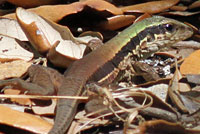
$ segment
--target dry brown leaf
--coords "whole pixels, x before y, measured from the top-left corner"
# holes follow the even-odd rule
[[[132,132],[134,131],[135,133],[133,134],[145,134],[149,133],[154,134],[196,134],[200,133],[200,130],[198,130],[186,129],[179,124],[177,123],[173,123],[162,120],[153,120],[151,121],[145,121],[144,123],[140,124],[137,128],[133,130],[134,129],[130,129],[130,134],[131,134],[131,130]]]
[[[41,106],[43,107],[39,106],[32,106],[32,109],[35,114],[40,115],[54,115],[54,113],[56,105],[56,100],[54,99],[52,99],[52,104],[48,106]]]
[[[159,15],[166,15],[179,16],[192,16],[200,13],[200,11],[193,12],[183,11],[175,11],[171,12],[164,12]]]
[[[82,58],[86,49],[86,44],[87,46],[89,45],[88,43],[92,40],[96,40],[97,42],[98,43],[102,43],[101,40],[96,37],[92,35],[87,35],[87,34],[84,36],[80,36],[82,37],[75,38],[75,42],[77,42],[77,44],[76,44],[71,40],[63,40],[59,42],[56,42],[50,49],[47,55],[47,57],[54,65],[65,68],[67,67],[74,61]],[[96,44],[98,46],[102,44],[97,44]],[[95,35],[99,36],[98,34]],[[83,42],[84,44],[84,45],[82,44]]]
[[[192,49],[193,48],[187,48],[185,49],[180,49],[177,53],[178,56],[179,54],[179,57],[183,58],[183,59],[187,57],[196,50]]]
[[[175,58],[179,59],[179,57],[181,56],[177,55],[177,51],[175,50],[168,50],[170,51],[162,52],[156,52],[155,55],[158,56],[165,56],[171,58]]]
[[[196,1],[194,2],[188,7],[189,9],[198,8],[200,7],[200,1]]]
[[[92,37],[96,37],[101,40],[103,40],[103,35],[99,32],[91,31],[87,31],[82,33],[78,36],[81,37],[88,36]]]
[[[9,2],[17,6],[27,8],[39,6],[43,5],[47,5],[54,4],[58,3],[59,0],[6,0]]]
[[[117,15],[121,15],[124,13],[121,11],[122,10],[118,8],[112,4],[103,0],[88,0],[84,2],[81,3],[85,6],[83,7],[87,6],[96,10],[100,12],[105,12],[105,11],[109,13],[110,14]]]
[[[193,83],[197,85],[200,85],[200,75],[199,74],[195,75],[197,74],[188,74],[187,76],[186,74],[187,81],[191,83]]]
[[[27,11],[21,8],[17,8],[16,13],[18,21],[25,33],[31,43],[36,49],[37,50],[41,53],[45,53],[50,49],[51,45],[55,43],[56,41],[61,39],[61,37],[59,33],[49,25],[48,24],[46,21],[34,13],[30,12]]]
[[[130,6],[126,6],[121,8],[123,12],[130,12],[145,13],[153,14],[158,13],[167,9],[175,5],[180,1],[178,0],[164,0],[162,1],[156,1],[148,2],[140,4],[138,4]]]
[[[176,70],[173,77],[170,82],[169,85],[168,92],[169,96],[173,103],[174,104],[176,105],[178,109],[179,109],[183,112],[185,113],[189,111],[188,110],[184,105],[181,99],[180,98],[180,91],[179,93],[180,89],[180,85],[179,81],[182,77],[182,76],[178,69],[176,67]]]
[[[164,102],[166,102],[167,97],[168,85],[166,84],[159,84],[146,88],[138,88],[143,91],[148,91],[155,95],[157,97]]]
[[[68,15],[77,13],[82,11],[85,7],[89,7],[103,13],[107,12],[108,14],[119,15],[123,14],[123,12],[119,9],[113,5],[103,0],[88,0],[84,2],[75,2],[71,4],[65,5],[45,6],[41,6],[37,8],[29,9],[27,10],[30,11],[34,12],[37,14],[44,17],[49,20],[56,22],[60,21],[63,18]],[[13,13],[14,14],[10,14],[3,16],[6,17],[11,18],[15,18],[15,14]]]
[[[28,41],[27,37],[26,36],[22,30],[20,26],[16,20],[12,19],[4,18],[0,18],[0,34],[3,35],[10,36],[10,37],[18,39],[22,41]]]
[[[40,133],[43,134],[48,132],[52,126],[52,124],[51,124],[46,121],[42,119],[27,113],[25,113],[10,109],[10,108],[0,105],[0,113],[3,113],[1,114],[0,115],[0,123],[15,127],[26,130],[36,133]]]
[[[193,52],[190,56],[186,58],[180,67],[180,72],[183,74],[200,74],[200,57],[199,59],[200,55],[200,50],[196,50],[198,51]]]
[[[16,38],[7,37],[9,36],[0,35],[0,61],[3,62],[16,60],[21,59],[26,61],[30,61],[33,57],[33,53],[30,52],[23,48],[22,46],[26,46],[26,43],[20,41],[15,39]]]
[[[159,84],[168,84],[171,78],[164,78],[154,81],[152,81],[141,84],[137,85],[137,87],[148,87]]]
[[[93,37],[87,36],[75,38],[67,27],[62,26],[49,21],[40,17],[34,13],[28,11],[18,7],[17,12],[17,17],[22,27],[30,41],[40,53],[44,54],[48,52],[48,58],[53,64],[57,66],[66,68],[67,67],[75,60],[82,58],[85,50],[86,49],[86,45],[90,40],[94,39],[98,39],[97,37]]]
[[[143,92],[143,91],[147,94],[151,96],[153,99],[153,104],[150,106],[153,107],[166,110],[167,111],[174,113],[176,113],[176,111],[167,103],[166,102],[166,98],[164,98],[165,96],[166,94],[167,96],[166,91],[165,89],[169,86],[163,86],[158,89],[149,89],[151,90],[150,92],[148,88],[147,90],[139,90],[139,92]],[[136,99],[134,100],[141,102],[143,101],[139,100],[142,98],[140,97],[135,97]],[[160,91],[158,94],[158,90],[162,88],[162,87],[166,88],[164,89],[165,91]],[[162,84],[155,86],[152,87],[155,88],[161,85]],[[164,95],[160,95],[163,93],[164,93]]]
[[[189,41],[181,41],[177,43],[172,45],[173,49],[174,47],[177,48],[189,48],[200,49],[200,42],[195,41],[191,40]]]
[[[135,23],[140,21],[146,18],[152,17],[151,16],[151,15],[147,13],[144,13],[144,14],[138,17],[134,22]]]
[[[104,118],[98,119],[97,117],[94,121],[94,118],[90,118],[85,116],[86,114],[86,112],[85,111],[81,111],[77,113],[75,117],[76,120],[73,120],[73,121],[67,133],[68,134],[76,134],[82,131],[90,129],[94,127],[97,127],[101,125],[104,125],[109,123],[109,120]]]
[[[179,91],[182,92],[186,92],[191,91],[191,89],[189,85],[190,84],[180,82],[179,85]]]
[[[171,10],[180,11],[184,11],[188,9],[188,7],[186,6],[174,6],[170,8]]]
[[[80,42],[87,43],[87,41],[85,42],[79,38],[75,38],[67,28],[63,26],[59,26],[58,24],[52,23],[49,21],[40,17],[34,13],[30,12],[27,11],[21,8],[17,8],[17,15],[19,22],[24,30],[27,36],[31,42],[39,52],[43,54],[48,52],[52,45],[57,44],[56,42],[58,41],[60,42],[56,48],[57,50],[53,51],[54,53],[50,53],[48,56],[51,62],[57,64],[54,64],[60,66],[60,65],[56,63],[62,63],[61,68],[64,63],[64,67],[68,66],[73,60],[82,58],[84,51],[86,47],[85,45],[78,43]],[[58,57],[61,55],[54,55],[55,51],[59,53],[65,57],[61,57],[61,61]],[[67,57],[68,58],[70,59],[68,61]],[[55,47],[51,48],[54,49]]]
[[[200,92],[190,91],[189,92],[185,92],[180,95],[181,99],[185,106],[188,110],[190,114],[192,114],[196,112],[198,112],[198,111],[200,108]]]
[[[86,47],[85,45],[75,45],[72,41],[68,40],[63,41],[59,42],[58,42],[53,45],[49,51],[48,55],[47,56],[48,58],[54,65],[65,68],[69,66],[72,62],[83,57],[84,51]]]
[[[10,100],[13,102],[15,102],[21,105],[31,105],[31,100],[27,98],[11,98]],[[12,89],[5,89],[4,92],[4,94],[9,95],[19,95],[20,94],[20,90]]]
[[[106,30],[116,30],[118,29],[129,25],[132,24],[135,19],[135,16],[131,15],[116,15],[118,16],[114,16],[109,18],[108,17],[106,21],[100,22],[99,26],[103,29]]]
[[[29,62],[28,62],[21,60],[16,60],[18,61],[14,61],[6,63],[1,63],[0,66],[0,80],[14,77],[20,77],[25,73],[26,73],[27,70],[30,65],[31,67],[31,63]]]

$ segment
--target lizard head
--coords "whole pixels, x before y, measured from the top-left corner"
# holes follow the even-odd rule
[[[148,24],[147,28],[146,28],[137,35],[140,37],[137,37],[141,40],[140,44],[137,49],[139,53],[139,57],[147,57],[146,54],[150,54],[160,50],[163,48],[168,47],[175,43],[179,41],[184,40],[192,36],[193,32],[192,28],[181,22],[171,19],[159,16],[154,16],[150,18],[147,18],[145,22],[148,22]]]

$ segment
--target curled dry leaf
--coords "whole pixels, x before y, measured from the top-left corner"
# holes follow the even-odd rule
[[[45,53],[50,49],[51,45],[55,43],[57,40],[61,39],[61,38],[58,32],[49,25],[48,24],[46,21],[34,13],[26,11],[26,10],[21,8],[17,8],[16,13],[18,21],[25,33],[32,45],[41,53]]]
[[[86,47],[85,45],[77,45],[72,42],[73,41],[67,40],[63,40],[65,41],[58,42],[53,45],[49,51],[48,55],[47,55],[49,60],[55,65],[61,67],[65,68],[69,66],[72,62],[83,57],[84,52]]]
[[[121,8],[123,12],[132,12],[143,13],[147,13],[151,14],[158,13],[167,9],[168,9],[173,6],[179,2],[179,0],[164,0],[162,1],[157,1],[142,3],[143,4],[138,4],[130,6],[126,6]]]
[[[72,61],[73,63],[73,60],[71,59],[67,59],[67,58],[63,53],[65,53],[64,51],[62,54],[62,51],[61,53],[56,50],[58,50],[57,47],[58,45],[60,49],[61,47],[61,50],[65,47],[65,45],[62,41],[60,44],[60,41],[57,41],[51,48],[48,53],[47,56],[48,58],[54,65],[59,66],[65,68],[71,64]],[[62,50],[65,51],[65,49]]]
[[[28,41],[28,40],[26,36],[22,30],[20,26],[16,20],[12,19],[4,18],[0,18],[0,33],[1,35],[5,35],[10,37],[15,38],[21,41]]]
[[[52,126],[52,124],[51,124],[46,121],[42,119],[27,113],[25,113],[10,109],[10,108],[0,105],[0,113],[4,113],[2,114],[0,114],[0,123],[15,127],[26,130],[36,133],[47,133],[50,129]]]
[[[0,78],[1,80],[4,79],[15,77],[20,77],[24,74],[25,74],[27,70],[31,64],[32,63],[21,60],[18,60],[14,61],[5,63],[1,63],[0,66]]]
[[[19,21],[19,22],[26,34],[30,41],[33,45],[39,52],[43,54],[48,52],[49,50],[48,56],[49,60],[54,64],[57,66],[63,67],[67,67],[72,61],[82,58],[83,55],[86,47],[84,44],[88,43],[89,40],[79,38],[75,38],[67,27],[61,26],[42,18],[36,14],[25,10],[21,8],[17,8],[17,17]]]
[[[200,50],[198,50],[194,52],[188,57],[187,57],[181,65],[180,68],[180,72],[183,74],[200,74],[200,57],[199,59],[200,55]]]
[[[52,99],[52,104],[48,106],[41,106],[43,107],[39,106],[32,106],[32,109],[35,114],[40,115],[54,115],[54,113],[56,105],[56,100],[54,99]]]
[[[84,8],[89,7],[98,11],[99,12],[110,14],[117,15],[122,15],[123,13],[120,9],[109,3],[105,1],[101,0],[86,0],[88,1],[80,2],[75,2],[71,4],[66,5],[62,5],[46,6],[42,6],[37,8],[29,9],[27,10],[30,11],[34,12],[37,14],[44,17],[49,20],[56,22],[60,21],[63,18],[68,15],[73,14],[80,12],[84,10]],[[3,17],[14,18],[15,18],[15,14],[8,14]],[[107,14],[103,14],[105,15]]]
[[[85,50],[86,49],[86,45],[90,40],[94,39],[98,39],[97,37],[93,37],[87,36],[83,37],[75,38],[67,27],[62,26],[52,22],[46,19],[42,18],[36,14],[28,11],[18,7],[17,12],[17,17],[21,26],[25,32],[30,41],[33,45],[39,52],[43,54],[48,52],[48,58],[54,65],[65,68],[75,60],[82,58]]]
[[[23,48],[24,47],[27,45],[25,43],[13,38],[7,36],[1,35],[0,36],[0,61],[3,62],[16,60],[21,59],[26,61],[30,61],[33,57],[33,53],[30,52]]]
[[[103,35],[99,32],[89,31],[87,31],[82,33],[78,36],[81,37],[88,36],[92,37],[96,37],[101,40],[103,40]]]
[[[47,56],[48,58],[54,65],[65,68],[67,67],[74,61],[82,58],[86,49],[86,46],[87,45],[88,45],[90,41],[95,40],[98,44],[95,45],[100,46],[102,42],[98,37],[94,37],[87,35],[86,36],[75,38],[74,38],[75,40],[74,41],[78,43],[76,44],[71,40],[63,40],[59,42],[56,42],[53,46],[49,51]],[[80,43],[85,43],[83,44]]]

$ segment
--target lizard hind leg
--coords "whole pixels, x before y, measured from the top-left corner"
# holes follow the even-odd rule
[[[7,86],[12,86],[13,88],[21,90],[23,92],[27,91],[27,94],[36,95],[52,95],[56,93],[56,89],[58,89],[63,80],[63,76],[57,71],[53,69],[39,65],[31,65],[28,69],[27,71],[30,78],[30,82],[25,81],[19,78],[16,78],[4,80],[0,80],[0,88]]]
[[[48,92],[50,91],[45,88],[40,86],[35,83],[33,83],[27,82],[19,78],[14,78],[12,79],[4,80],[0,80],[0,86],[1,88],[7,86],[11,86],[16,89],[20,89],[23,92],[27,91],[27,94],[36,95],[48,95],[52,94],[52,92]]]

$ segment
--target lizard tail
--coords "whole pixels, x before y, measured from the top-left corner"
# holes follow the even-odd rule
[[[56,110],[56,115],[55,122],[53,126],[53,127],[48,134],[64,134],[67,130],[71,124],[72,120],[73,120],[76,113],[77,108],[78,104],[76,101],[78,100],[61,99],[59,100],[58,101],[57,107]],[[67,104],[65,103],[68,102]],[[74,104],[76,105],[71,105]]]

